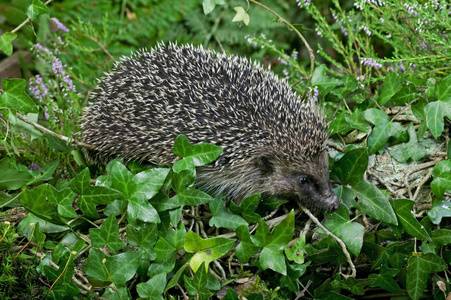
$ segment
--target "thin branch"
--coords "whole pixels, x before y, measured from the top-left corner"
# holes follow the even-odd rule
[[[301,209],[310,217],[310,219],[328,235],[337,241],[337,242],[342,248],[343,252],[346,257],[351,269],[351,275],[347,275],[341,274],[345,277],[356,277],[356,270],[355,266],[352,261],[351,257],[343,241],[332,233],[326,228],[322,225],[320,221],[305,207],[301,205]]]

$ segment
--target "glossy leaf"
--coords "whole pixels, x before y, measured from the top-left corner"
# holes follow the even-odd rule
[[[435,254],[430,253],[425,255],[411,256],[408,262],[407,275],[407,291],[410,297],[415,300],[420,299],[424,292],[427,286],[427,279],[430,273],[436,273],[444,270],[447,268],[447,264],[438,256]]]
[[[184,248],[188,252],[194,254],[190,261],[190,265],[194,272],[196,272],[203,262],[208,266],[210,262],[223,256],[232,248],[234,244],[234,240],[220,237],[205,239],[200,238],[196,233],[191,231],[187,233]]]
[[[430,241],[431,239],[428,233],[425,229],[412,214],[412,210],[415,203],[414,201],[406,199],[396,199],[391,201],[392,206],[394,209],[400,223],[404,229],[408,234],[421,240],[426,240]]]
[[[18,110],[25,113],[33,112],[37,112],[38,108],[31,98],[28,95],[25,91],[26,87],[26,81],[23,79],[10,79],[4,78],[2,81],[2,85],[4,93],[0,95],[0,107],[5,107],[9,108],[13,110]]]
[[[12,42],[16,39],[17,35],[16,33],[8,32],[4,33],[0,36],[0,50],[4,52],[7,56],[11,56],[13,52],[13,49]],[[4,86],[2,82],[3,88]]]
[[[328,218],[323,221],[323,225],[330,231],[344,242],[349,250],[352,254],[357,255],[360,253],[363,243],[363,237],[365,229],[361,224],[352,222],[349,219],[349,212],[347,208],[343,205],[334,213],[330,214]]]
[[[118,236],[119,234],[119,227],[116,221],[116,217],[114,215],[110,215],[102,224],[100,228],[93,228],[89,229],[89,233],[91,238],[92,245],[95,247],[100,248],[107,245],[109,250],[114,254],[115,254],[126,245]]]

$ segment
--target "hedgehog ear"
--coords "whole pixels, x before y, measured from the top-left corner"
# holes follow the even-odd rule
[[[266,175],[271,174],[274,170],[274,157],[267,155],[259,155],[261,156],[257,157],[257,166],[264,175]]]

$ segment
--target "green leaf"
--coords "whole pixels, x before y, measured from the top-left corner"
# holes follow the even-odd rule
[[[432,231],[432,241],[435,245],[439,246],[443,246],[450,245],[451,243],[451,230],[447,229],[438,229],[440,230],[436,230]]]
[[[304,262],[304,255],[305,239],[305,235],[304,235],[298,239],[290,248],[285,248],[285,252],[287,259],[291,260],[298,264],[303,264]]]
[[[7,56],[11,56],[13,52],[13,48],[12,43],[15,38],[16,40],[17,35],[16,33],[6,32],[0,36],[0,50],[4,52]],[[2,82],[3,87],[4,89],[4,86]]]
[[[447,268],[447,264],[438,256],[429,252],[428,254],[424,255],[414,256],[416,255],[411,256],[408,262],[407,273],[407,290],[408,294],[411,298],[415,300],[420,299],[424,292],[427,286],[427,281],[428,275],[432,273],[436,273],[444,270]]]
[[[439,197],[443,197],[445,192],[451,192],[451,160],[444,160],[435,165],[432,174],[434,178],[431,184],[431,188],[435,195]]]
[[[144,199],[149,199],[156,195],[160,189],[163,185],[170,170],[171,169],[165,168],[154,168],[139,173],[135,175],[135,179],[137,184],[137,188],[133,195],[136,197],[142,193]]]
[[[357,129],[364,132],[369,132],[371,128],[371,127],[365,119],[364,116],[361,111],[360,111],[357,107],[351,115],[346,115],[345,118],[346,122],[353,128]]]
[[[4,93],[0,95],[0,107],[5,107],[9,108],[13,110],[18,110],[25,113],[34,112],[38,112],[38,107],[28,95],[25,91],[26,87],[26,81],[23,79],[10,79],[4,78],[2,81],[2,85]]]
[[[209,299],[213,294],[206,287],[208,283],[207,269],[205,265],[207,264],[203,263],[202,263],[199,269],[199,272],[196,272],[196,273],[192,279],[184,275],[184,278],[185,286],[189,295],[198,295],[199,300]]]
[[[383,83],[380,88],[380,92],[379,96],[377,100],[380,105],[384,106],[386,102],[392,98],[401,88],[401,79],[397,73],[393,72],[389,72],[386,76]]]
[[[65,189],[61,191],[56,190],[54,187],[48,184],[42,184],[31,190],[24,190],[21,195],[21,203],[27,210],[39,217],[52,223],[64,225],[66,222],[61,218],[75,218],[77,215],[71,206],[75,198],[76,194],[69,189]]]
[[[294,213],[292,209],[285,219],[272,230],[271,234],[268,234],[268,228],[265,222],[261,220],[255,236],[251,236],[252,242],[256,245],[263,248],[260,254],[259,262],[262,269],[265,270],[269,268],[286,276],[286,265],[283,253],[283,251],[292,238],[294,231]]]
[[[365,229],[361,224],[352,222],[349,219],[349,212],[347,208],[343,205],[334,213],[330,214],[329,218],[324,218],[323,225],[330,231],[338,237],[344,242],[351,253],[355,255],[359,255],[362,248],[363,242],[363,237]]]
[[[366,148],[356,148],[346,153],[334,164],[334,168],[333,173],[338,177],[342,184],[355,184],[362,180],[364,172],[366,171],[368,164],[368,153]]]
[[[191,145],[188,139],[185,135],[181,134],[176,139],[174,145],[174,154],[178,156],[183,157],[183,159],[174,163],[173,167],[174,171],[178,173],[184,170],[194,167],[202,166],[211,162],[217,159],[222,152],[222,148],[218,146],[212,144],[206,143],[202,143]]]
[[[87,217],[94,218],[99,218],[96,208],[96,206],[101,205],[106,205],[110,203],[114,200],[121,196],[120,192],[105,186],[90,186],[90,178],[89,168],[86,168],[78,174],[72,179],[71,184],[71,189],[75,192],[81,196],[77,201],[77,205],[80,209]]]
[[[435,101],[435,102],[428,103],[424,109],[426,117],[426,123],[428,128],[434,137],[437,138],[441,135],[444,129],[444,118],[446,115],[449,119],[451,116],[451,102]]]
[[[451,75],[440,80],[436,85],[436,96],[438,100],[447,103],[451,103]]]
[[[32,4],[28,6],[27,13],[26,13],[29,18],[33,21],[41,14],[50,12],[49,11],[49,10],[44,3],[43,3],[39,0],[32,0]]]
[[[203,0],[202,4],[204,13],[206,15],[210,13],[214,9],[216,5],[224,5],[225,3],[225,1],[223,0]]]
[[[157,211],[155,209],[145,198],[133,196],[129,199],[128,203],[127,212],[128,212],[127,216],[133,219],[151,223],[160,223],[161,221]]]
[[[410,123],[407,131],[409,135],[409,141],[406,143],[394,146],[389,152],[391,156],[395,159],[400,162],[404,162],[411,158],[415,161],[420,159],[426,155],[426,150],[423,144],[418,142],[416,133],[414,128],[413,123]]]
[[[332,121],[329,127],[329,130],[330,134],[336,134],[343,135],[347,133],[352,130],[352,128],[350,124],[346,119],[347,116],[349,116],[349,112],[347,111],[343,111],[338,114]]]
[[[243,225],[247,226],[248,224],[243,218],[230,212],[226,207],[226,202],[223,200],[221,194],[220,196],[215,197],[213,201],[209,203],[210,210],[213,215],[208,224],[212,227],[215,226],[219,228],[231,228],[235,229],[240,226]]]
[[[358,209],[367,214],[381,221],[396,225],[398,224],[397,219],[392,207],[387,199],[376,186],[364,180],[362,180],[352,186],[345,186],[345,189],[348,189],[354,192],[354,194],[362,201],[358,205]]]
[[[245,11],[243,7],[239,6],[238,7],[234,7],[234,9],[236,12],[236,14],[232,20],[232,22],[238,22],[242,21],[245,25],[249,25],[250,18],[246,11]]]
[[[53,178],[52,175],[58,166],[59,164],[59,159],[48,164],[44,167],[39,170],[39,176],[36,176],[31,180],[26,184],[29,185],[30,185],[47,181]]]
[[[381,266],[379,274],[370,274],[369,277],[376,280],[369,286],[374,287],[380,287],[392,293],[399,294],[403,293],[402,292],[402,291],[398,284],[393,278],[395,276],[399,273],[399,269],[392,269],[388,268],[385,266]]]
[[[261,217],[261,216],[256,213],[255,212],[260,202],[261,195],[259,194],[256,194],[249,196],[242,200],[241,204],[238,207],[232,200],[230,203],[230,211],[235,214],[241,214],[244,219],[245,220],[250,223],[253,223],[258,222]]]
[[[102,246],[107,245],[109,250],[114,254],[125,246],[125,242],[118,238],[119,232],[119,227],[116,221],[116,217],[114,215],[110,215],[102,224],[102,225],[99,229],[95,228],[89,229],[91,240],[93,246],[99,248],[104,247]]]
[[[326,75],[327,69],[326,65],[322,64],[320,66],[316,67],[313,73],[311,81],[311,87],[318,86],[320,96],[323,97],[329,93],[330,91],[338,86],[345,84],[342,80],[330,77]]]
[[[203,262],[208,266],[210,262],[223,256],[232,248],[234,244],[234,240],[220,237],[205,239],[200,238],[195,232],[189,231],[186,236],[184,247],[187,253],[195,253],[190,261],[190,265],[194,272],[196,272]]]
[[[13,169],[2,169],[0,172],[0,189],[5,190],[16,190],[21,188],[27,184],[32,178],[32,176],[29,172]]]
[[[443,201],[439,201],[428,211],[428,215],[432,222],[432,223],[437,225],[441,223],[441,219],[444,217],[451,217],[451,202],[449,201],[441,200]]]
[[[391,122],[390,119],[386,113],[378,109],[373,108],[365,111],[364,113],[365,119],[371,123],[376,126],[373,129],[373,130],[368,139],[368,148],[369,154],[373,154],[381,148],[386,144],[390,137],[394,137],[399,139],[404,140],[405,129],[399,123],[395,122]]]
[[[194,206],[196,205],[208,203],[212,201],[213,199],[211,196],[202,191],[192,188],[187,188],[181,192],[178,193],[174,199],[173,197],[173,203],[179,205],[183,206],[185,205]]]
[[[152,276],[147,282],[137,284],[137,291],[140,297],[145,298],[147,298],[159,300],[159,299],[164,300],[163,295],[162,295],[166,286],[166,273],[163,273]]]
[[[105,282],[113,283],[118,287],[123,287],[127,281],[133,278],[137,271],[141,257],[141,253],[139,251],[133,252],[126,252],[108,257],[98,249],[93,248],[89,251],[88,260],[84,268],[83,268],[87,275]],[[105,263],[102,262],[105,258]]]
[[[292,264],[294,265],[287,264],[287,275],[282,277],[280,280],[280,286],[282,287],[286,287],[292,292],[297,294],[299,291],[298,282],[297,282],[300,277],[305,274],[306,271],[311,262],[309,262],[305,264]]]
[[[404,229],[408,234],[421,240],[426,240],[430,241],[431,238],[426,230],[418,221],[412,214],[412,210],[415,202],[407,199],[396,199],[391,201],[391,203],[401,224]]]
[[[252,242],[248,227],[246,226],[241,226],[236,229],[236,234],[240,241],[238,245],[235,250],[235,254],[240,261],[240,262],[245,263],[249,262],[250,257],[258,253],[260,247],[257,246]]]

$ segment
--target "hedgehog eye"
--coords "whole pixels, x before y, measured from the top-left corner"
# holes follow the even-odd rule
[[[305,185],[308,181],[308,180],[306,176],[301,176],[299,179],[299,183],[303,185],[304,183]]]

